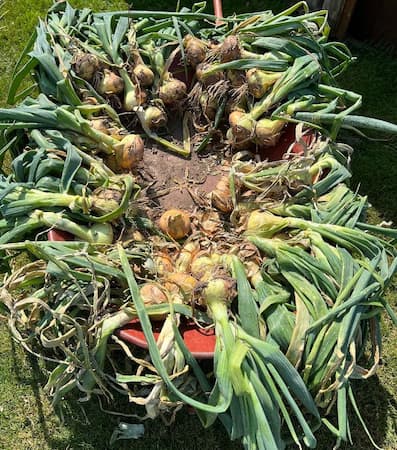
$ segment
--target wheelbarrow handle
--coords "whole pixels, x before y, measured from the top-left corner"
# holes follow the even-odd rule
[[[216,25],[220,25],[224,22],[221,20],[223,17],[222,0],[213,0],[214,15],[217,17]]]

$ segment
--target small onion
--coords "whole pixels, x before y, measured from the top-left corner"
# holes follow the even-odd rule
[[[166,234],[172,238],[177,240],[183,238],[189,234],[191,230],[191,224],[189,215],[185,212],[181,210],[175,209],[170,209],[161,216],[159,220],[159,226],[162,231]]]
[[[159,108],[155,106],[149,106],[145,111],[144,115],[144,119],[145,123],[150,130],[155,130],[159,128],[164,127],[167,123],[167,117],[164,111]]]
[[[191,272],[193,276],[199,280],[204,281],[203,278],[208,278],[208,275],[210,275],[212,270],[213,269],[215,265],[214,263],[209,256],[197,256],[193,261],[191,265]]]
[[[281,131],[284,126],[286,122],[282,120],[273,120],[265,118],[259,120],[256,125],[255,130],[255,140],[258,145],[262,147],[271,147],[276,145],[281,135]]]
[[[154,74],[153,72],[147,65],[143,64],[138,64],[133,68],[133,73],[139,85],[143,87],[149,87],[153,84],[154,80]]]
[[[226,72],[226,76],[227,78],[230,82],[233,88],[237,89],[242,87],[242,86],[246,85],[246,79],[244,71],[240,70],[227,70]]]
[[[86,53],[78,54],[73,63],[74,70],[79,77],[87,81],[91,81],[99,69],[100,65],[99,60],[95,55]]]
[[[190,275],[182,272],[175,272],[167,275],[166,282],[174,284],[181,290],[184,297],[190,297],[196,287],[198,282],[197,279]]]
[[[231,196],[230,185],[229,180],[227,176],[223,176],[217,183],[215,189],[211,193],[211,201],[214,206],[219,210],[225,213],[230,213],[233,209],[233,204]]]
[[[155,256],[154,261],[156,266],[156,270],[158,274],[158,275],[162,276],[175,270],[174,264],[171,258],[167,254],[162,252]]]
[[[175,266],[176,271],[180,272],[184,272],[188,271],[192,260],[199,250],[200,248],[199,244],[195,242],[187,242],[180,251],[176,261]]]
[[[104,69],[103,74],[97,86],[97,89],[100,95],[116,95],[122,93],[124,89],[124,82],[122,78],[110,70]]]
[[[195,68],[199,63],[203,62],[206,57],[207,49],[208,49],[206,43],[195,37],[189,34],[184,37],[183,42],[185,53],[187,63],[191,66]]]
[[[112,225],[108,223],[96,223],[90,227],[88,233],[90,237],[90,242],[100,244],[111,244],[114,238]]]
[[[89,198],[91,199],[91,209],[95,212],[102,215],[109,213],[113,211],[118,208],[123,195],[122,190],[111,188],[99,187],[94,190],[92,194]]]
[[[159,96],[165,105],[174,105],[178,103],[178,101],[182,100],[186,95],[187,90],[186,85],[184,82],[177,79],[171,79],[163,82],[163,84],[160,88],[159,92]]]
[[[196,68],[196,76],[199,82],[203,84],[206,88],[224,79],[224,73],[220,70],[213,72],[211,69],[212,65],[207,63],[200,63]]]
[[[160,288],[160,287],[153,283],[147,283],[140,287],[140,295],[142,299],[145,306],[148,306],[168,303],[167,297],[164,293]],[[151,314],[150,317],[154,320],[163,320],[167,317],[167,313],[162,314]]]
[[[133,87],[135,88],[129,90],[126,94],[124,98],[123,105],[125,111],[132,111],[137,107],[142,105],[146,102],[147,98],[147,96],[146,91],[141,89],[137,86]]]
[[[220,62],[223,63],[229,62],[241,59],[241,49],[238,37],[235,35],[230,35],[225,38],[222,44],[219,49]]]
[[[139,163],[143,160],[144,150],[144,143],[142,139],[139,135],[131,134],[125,136],[122,141],[114,146],[115,153],[117,165],[119,169],[124,170],[132,170],[136,168]]]
[[[247,77],[246,75],[248,90],[252,96],[259,99],[262,98],[269,89],[280,77],[282,73],[268,72],[258,69],[254,68],[247,71]]]
[[[256,122],[249,114],[243,114],[239,119],[232,127],[233,136],[235,141],[238,143],[250,142],[254,136],[255,132]]]

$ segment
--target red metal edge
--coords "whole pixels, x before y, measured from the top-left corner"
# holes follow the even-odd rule
[[[198,328],[196,324],[192,322],[186,322],[182,321],[179,327],[179,330],[188,349],[196,359],[212,359],[214,355],[216,340],[216,336],[213,328],[207,330]],[[139,347],[147,349],[148,347],[145,336],[140,325],[139,319],[134,319],[126,325],[119,329],[116,333],[120,338]],[[162,322],[152,322],[152,329],[156,342],[162,328]]]
[[[50,229],[52,230],[48,231],[47,236],[49,241],[73,241],[75,237],[71,234],[67,232],[55,229]]]

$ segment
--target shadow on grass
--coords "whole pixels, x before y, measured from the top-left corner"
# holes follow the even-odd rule
[[[144,421],[145,433],[144,437],[138,440],[119,441],[112,447],[108,444],[113,431],[120,421],[131,423],[139,421],[127,417],[111,415],[102,411],[100,403],[96,397],[87,402],[79,402],[76,394],[72,395],[63,401],[56,411],[52,411],[45,399],[46,394],[42,391],[47,379],[46,372],[52,368],[38,362],[37,358],[27,352],[24,357],[22,352],[18,351],[11,336],[9,334],[13,370],[18,383],[31,387],[31,403],[35,412],[35,417],[29,418],[37,424],[36,434],[40,434],[47,444],[46,448],[53,450],[78,449],[93,450],[106,450],[113,448],[119,450],[180,450],[184,449],[199,450],[206,448],[213,450],[242,450],[240,442],[230,442],[228,437],[221,424],[214,425],[209,430],[204,430],[197,416],[189,414],[186,408],[177,413],[176,421],[168,427],[160,419]],[[125,400],[117,398],[114,404],[104,404],[105,409],[118,410],[121,405],[123,410],[127,412],[126,405],[130,414],[138,414],[138,407],[133,404],[128,405]],[[53,413],[57,415],[58,419],[54,421]],[[141,408],[140,414],[144,414]]]
[[[46,421],[42,399],[42,387],[46,380],[46,376],[34,356],[28,354],[27,359],[30,367],[29,376],[21,375],[19,370],[20,362],[13,343],[12,345],[15,373],[19,381],[31,386],[37,409],[37,421],[48,447],[54,450],[63,450],[67,448],[80,448],[88,450],[110,450],[109,439],[120,419],[130,423],[137,420],[119,418],[101,412],[97,398],[81,404],[75,397],[64,401],[58,415],[62,421],[62,427],[68,430],[67,440],[59,430],[49,429]],[[213,450],[242,450],[242,445],[237,442],[231,442],[220,424],[207,430],[203,429],[197,416],[189,415],[185,408],[177,416],[175,423],[168,427],[159,420],[145,422],[145,436],[137,441],[118,441],[114,448],[121,450],[158,450],[177,450],[182,449],[197,450],[205,448]],[[382,446],[388,440],[387,429],[396,429],[397,423],[388,424],[390,414],[391,409],[397,410],[397,402],[380,381],[377,375],[368,380],[353,382],[353,388],[361,414],[376,444]],[[341,449],[367,450],[373,448],[351,406],[349,416],[353,444],[342,443]],[[324,427],[317,432],[318,449],[332,449],[336,439]],[[328,419],[333,423],[337,423],[334,411]],[[131,406],[131,411],[136,412],[134,406]]]

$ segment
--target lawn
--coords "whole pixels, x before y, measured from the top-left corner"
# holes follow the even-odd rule
[[[34,357],[28,356],[12,341],[5,325],[0,320],[0,450],[61,450],[69,449],[104,450],[109,448],[109,439],[113,429],[120,419],[116,416],[101,413],[97,399],[81,404],[71,398],[56,415],[42,388],[45,381],[44,369]],[[397,449],[397,332],[386,317],[383,322],[384,345],[383,350],[383,365],[376,376],[365,382],[356,383],[354,387],[362,414],[377,444],[386,450]],[[348,136],[342,137],[355,147],[352,163],[354,176],[353,185],[358,187],[363,194],[367,194],[373,207],[370,212],[370,217],[375,220],[391,220],[397,223],[397,204],[394,193],[397,185],[397,145],[391,141],[383,142]],[[349,42],[354,54],[358,56],[358,61],[341,79],[342,86],[364,94],[364,103],[361,113],[397,122],[397,86],[394,79],[397,69],[397,57],[379,47]],[[158,421],[145,423],[146,432],[143,440],[123,442],[114,446],[120,449],[166,450],[171,449],[241,449],[240,444],[230,442],[219,424],[206,431],[202,429],[197,417],[189,415],[182,411],[173,426],[167,427]],[[44,15],[52,1],[6,0],[2,9],[7,12],[0,31],[0,104],[4,105],[12,68],[37,21],[37,17]],[[238,6],[239,11],[255,11],[266,5],[277,9],[288,2],[275,0],[266,2],[252,1],[236,2],[224,0],[224,11],[231,14]],[[352,429],[353,445],[343,444],[341,448],[360,450],[372,448],[359,422],[352,414]],[[128,5],[120,0],[98,0],[84,1],[71,1],[75,7],[90,6],[96,9],[125,9]],[[133,2],[136,9],[172,8],[174,3],[166,0],[141,0]],[[333,437],[325,431],[319,433],[319,450],[332,449]],[[397,307],[397,284],[389,289],[388,298],[390,303]]]

